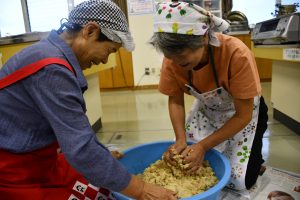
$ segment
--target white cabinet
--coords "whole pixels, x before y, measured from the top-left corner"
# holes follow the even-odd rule
[[[200,6],[201,7],[207,10],[212,11],[210,12],[216,16],[221,17],[222,17],[222,1],[220,0],[185,0],[185,2],[193,3]]]

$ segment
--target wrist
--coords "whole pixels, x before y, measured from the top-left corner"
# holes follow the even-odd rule
[[[209,148],[201,141],[196,144],[198,148],[202,149],[200,150],[205,152],[209,150]]]
[[[143,181],[141,181],[140,185],[141,183],[141,188],[140,186],[139,191],[137,195],[136,199],[141,199],[143,195],[145,186],[146,183]]]
[[[143,193],[145,182],[141,180],[141,179],[134,175],[132,175],[131,179],[128,185],[125,189],[121,191],[121,193],[127,196],[131,197],[135,199],[140,199]]]
[[[185,135],[183,136],[176,136],[176,143],[186,143],[186,139]]]

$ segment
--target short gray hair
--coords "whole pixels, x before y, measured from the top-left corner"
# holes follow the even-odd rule
[[[154,33],[149,43],[154,46],[157,50],[163,53],[166,57],[179,54],[184,50],[186,49],[190,49],[194,50],[204,46],[204,36],[202,35],[190,35],[171,33],[159,32],[155,32],[157,33]]]

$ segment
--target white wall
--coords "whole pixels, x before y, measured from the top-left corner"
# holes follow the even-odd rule
[[[147,14],[143,15],[129,15],[129,19],[130,29],[132,33],[136,46],[135,52],[132,52],[133,65],[134,77],[134,82],[135,86],[140,85],[153,85],[158,84],[159,78],[159,72],[161,65],[162,60],[162,56],[148,43],[153,33],[153,14]],[[154,68],[156,72],[148,76],[143,76],[145,72],[146,67],[150,68],[150,72]]]

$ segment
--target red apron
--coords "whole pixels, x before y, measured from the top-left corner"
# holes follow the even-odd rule
[[[41,149],[26,153],[12,153],[3,149],[0,149],[0,199],[7,200],[78,200],[96,199],[103,200],[111,200],[115,199],[110,191],[104,188],[98,188],[88,183],[83,176],[74,170],[67,162],[62,154],[58,152],[58,145],[57,142]],[[75,74],[73,68],[64,60],[56,58],[47,58],[24,67],[0,80],[0,89],[8,86],[36,72],[49,64],[58,64],[67,68]]]

